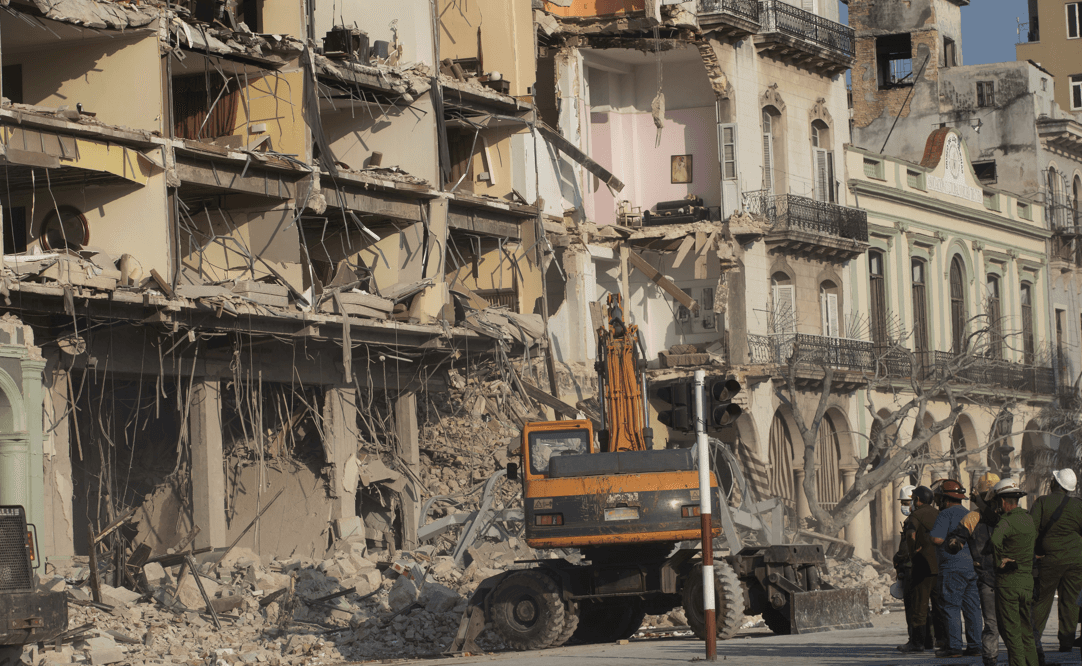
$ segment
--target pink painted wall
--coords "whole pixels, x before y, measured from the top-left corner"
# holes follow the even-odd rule
[[[653,210],[657,202],[680,199],[690,194],[702,197],[707,206],[720,206],[720,186],[715,115],[713,107],[669,110],[662,131],[659,145],[655,146],[657,130],[649,113],[591,113],[590,140],[590,155],[601,164],[612,165],[611,171],[626,184],[625,189],[614,198],[606,186],[596,187],[596,179],[591,178],[588,197],[587,215],[599,224],[613,224],[616,220],[616,199],[625,199],[644,210]],[[671,159],[672,155],[692,155],[692,182],[688,184],[671,184]]]

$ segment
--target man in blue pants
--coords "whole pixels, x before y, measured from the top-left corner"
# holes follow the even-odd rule
[[[945,547],[946,540],[970,511],[960,505],[966,498],[964,489],[960,483],[954,480],[947,480],[942,484],[943,506],[929,535],[937,550],[941,595],[947,620],[947,645],[936,652],[937,657],[977,656],[981,654],[982,615],[976,575],[971,554],[969,548],[960,548],[953,553]],[[963,648],[962,637],[962,615],[965,619],[967,645]]]

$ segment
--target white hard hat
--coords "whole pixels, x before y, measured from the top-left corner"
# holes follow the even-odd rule
[[[905,501],[912,500],[912,496],[915,486],[913,485],[907,485],[902,487],[899,491],[898,500],[901,501]]]
[[[994,486],[993,491],[996,497],[1021,497],[1027,494],[1020,489],[1016,481],[1011,478],[1005,478]]]
[[[1067,492],[1072,492],[1076,490],[1077,484],[1077,480],[1075,472],[1068,468],[1057,470],[1052,473],[1052,474],[1057,483]]]

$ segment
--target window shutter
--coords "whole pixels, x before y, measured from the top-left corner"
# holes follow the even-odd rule
[[[815,8],[815,0],[801,0],[802,4],[802,8],[803,10],[811,13],[815,13],[816,9]]]
[[[722,162],[723,169],[722,178],[728,180],[733,180],[737,178],[737,133],[735,124],[723,124],[721,127],[722,143]]]
[[[772,149],[772,136],[768,133],[764,133],[763,138],[763,189],[769,194],[773,194],[774,187]]]
[[[821,301],[823,334],[827,337],[840,337],[837,294],[825,292],[823,292]]]
[[[827,175],[826,179],[827,185],[827,198],[824,200],[830,202],[835,202],[835,190],[834,183],[835,179],[834,170],[833,151],[826,151],[827,167]]]
[[[796,333],[796,323],[794,289],[794,285],[774,285],[774,333]]]
[[[829,189],[828,178],[827,151],[820,149],[815,149],[815,199],[819,201],[828,201],[828,195]]]

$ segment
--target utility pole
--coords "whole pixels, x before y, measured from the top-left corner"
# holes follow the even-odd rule
[[[705,371],[700,369],[694,372],[694,388],[695,426],[698,463],[702,551],[703,598],[706,651],[706,661],[713,662],[717,660],[713,549],[711,514],[710,460],[708,448],[708,438],[706,432],[704,391]]]

